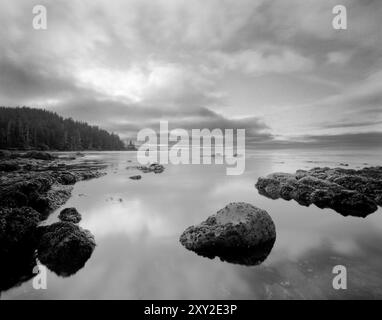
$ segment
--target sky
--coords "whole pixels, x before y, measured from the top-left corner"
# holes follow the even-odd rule
[[[201,128],[246,129],[247,143],[254,146],[280,147],[301,145],[320,146],[358,145],[367,146],[382,146],[382,1],[378,0],[172,0],[64,0],[36,1],[30,0],[0,0],[0,106],[29,106],[51,110],[63,116],[87,122],[117,133],[123,138],[136,137],[137,131],[143,128],[158,128],[160,119],[168,121],[171,128],[197,129]],[[339,3],[347,8],[347,30],[335,30],[332,25],[333,16],[332,9]],[[34,6],[40,4],[47,7],[47,30],[35,30],[32,25]]]

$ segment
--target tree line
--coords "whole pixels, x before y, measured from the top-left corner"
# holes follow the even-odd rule
[[[84,122],[75,121],[71,118],[64,118],[53,112],[26,107],[9,108],[11,107],[0,107],[0,149],[19,149],[26,150],[31,149],[69,151],[84,150],[121,150],[125,149],[125,145],[117,135],[106,131],[96,126],[91,126]]]

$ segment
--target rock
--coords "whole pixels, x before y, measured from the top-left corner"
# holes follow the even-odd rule
[[[74,224],[69,222],[58,222],[51,225],[39,227],[40,234],[41,234],[37,248],[37,255],[40,262],[48,267],[52,271],[61,276],[69,276],[75,273],[84,266],[86,262],[91,256],[96,245],[93,235],[87,230],[85,230]]]
[[[36,251],[42,231],[50,230],[43,227],[39,228],[37,224],[47,218],[49,214],[63,205],[70,197],[74,182],[104,175],[100,170],[106,168],[104,164],[96,163],[78,162],[71,164],[65,160],[49,161],[37,159],[33,159],[34,155],[29,158],[13,152],[0,159],[1,164],[8,162],[18,167],[17,171],[2,171],[0,177],[0,291],[8,289],[34,277],[33,269],[36,265]],[[81,229],[69,226],[64,230],[68,231],[62,239],[68,244],[56,245],[63,253],[71,251],[78,256],[73,256],[74,261],[62,266],[62,260],[53,261],[53,253],[49,254],[42,250],[42,257],[46,257],[50,264],[52,269],[63,275],[68,275],[73,273],[81,267],[90,255],[85,253],[94,250],[94,240],[91,235]],[[88,241],[87,250],[85,237]],[[74,232],[70,237],[70,230]],[[49,249],[47,245],[42,248]],[[67,255],[64,259],[69,259]]]
[[[272,199],[282,198],[286,200],[293,199],[302,205],[308,206],[314,204],[320,208],[330,208],[345,216],[349,215],[361,217],[365,217],[378,209],[378,205],[381,205],[382,185],[382,167],[366,168],[359,170],[337,168],[333,169],[327,168],[314,168],[308,171],[298,169],[294,175],[279,173],[269,175],[264,178],[259,178],[256,184],[259,193]]]
[[[29,206],[33,207],[38,197],[46,193],[51,187],[55,181],[49,174],[43,173],[36,174],[15,176],[12,178],[4,180],[6,181],[0,184],[0,206],[13,208],[25,206]]]
[[[0,171],[6,172],[10,172],[19,170],[20,168],[19,164],[15,161],[2,161],[4,162],[0,162]]]
[[[9,158],[11,157],[11,152],[7,150],[0,150],[0,159]]]
[[[6,290],[20,283],[29,279],[33,276],[33,268],[36,264],[35,256],[36,230],[38,224],[40,220],[40,214],[33,209],[24,207],[26,208],[0,208],[0,291]]]
[[[40,214],[31,208],[25,207],[20,208],[0,208],[0,255],[3,256],[11,252],[16,249],[22,249],[30,245],[33,240],[35,230],[40,220]]]
[[[154,163],[156,164],[151,164],[149,167],[150,171],[151,171],[157,174],[157,173],[161,173],[164,171],[164,167],[165,166],[158,164]]]
[[[22,157],[31,159],[46,160],[53,160],[57,157],[55,157],[51,154],[47,152],[41,151],[32,151],[28,152]]]
[[[62,184],[65,185],[74,185],[77,181],[77,179],[75,175],[71,173],[66,171],[67,172],[60,172],[57,177],[57,181]]]
[[[129,177],[130,179],[135,180],[140,180],[142,178],[141,175],[137,175]]]
[[[58,217],[61,221],[67,222],[71,222],[75,224],[79,223],[80,222],[82,218],[80,213],[74,208],[64,208],[60,213]]]
[[[154,163],[147,166],[139,166],[135,168],[145,173],[154,172],[156,174],[162,173],[165,169],[164,166],[156,163]]]
[[[180,237],[181,244],[189,250],[193,251],[200,255],[211,258],[218,256],[223,261],[248,265],[255,265],[260,263],[266,259],[272,248],[276,238],[276,233],[275,226],[270,216],[266,211],[246,203],[232,203],[220,210],[214,215],[210,216],[207,220],[198,225],[187,228]]]

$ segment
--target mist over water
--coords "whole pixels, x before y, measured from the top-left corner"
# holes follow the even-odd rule
[[[341,163],[349,163],[349,169],[377,165],[381,150],[357,150],[339,151],[305,150],[262,151],[246,150],[246,172],[239,176],[226,176],[226,165],[168,165],[162,174],[145,173],[138,182],[128,178],[140,172],[126,167],[138,165],[135,152],[87,152],[84,160],[101,160],[108,164],[107,175],[95,180],[77,183],[68,202],[48,218],[47,224],[56,221],[58,213],[63,207],[76,207],[83,217],[80,226],[89,230],[94,234],[97,246],[92,256],[83,268],[70,278],[60,278],[52,272],[48,273],[47,290],[33,290],[31,280],[2,294],[2,298],[10,299],[223,299],[306,298],[382,298],[382,249],[380,245],[382,238],[382,222],[381,209],[366,218],[344,217],[332,210],[300,206],[295,201],[272,200],[259,195],[254,185],[259,177],[274,172],[293,172],[298,169],[308,169],[319,166],[337,167]],[[229,203],[240,201],[247,202],[266,210],[271,216],[276,226],[277,237],[274,247],[265,261],[261,265],[249,267],[201,257],[181,246],[179,236],[189,226],[199,223]],[[336,291],[332,288],[333,267],[340,264],[345,265],[348,271],[348,289]]]

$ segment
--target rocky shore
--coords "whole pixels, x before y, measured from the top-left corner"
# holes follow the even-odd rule
[[[72,157],[58,157],[45,152],[12,153],[7,151],[0,151],[0,261],[0,292],[33,277],[33,269],[37,263],[36,258],[57,274],[65,276],[72,274],[80,268],[90,256],[95,246],[94,237],[87,231],[76,225],[80,220],[80,214],[73,208],[64,210],[60,215],[61,222],[48,226],[38,226],[52,212],[61,206],[70,198],[73,186],[77,181],[101,177],[106,166],[100,163],[75,161],[80,155]]]
[[[314,168],[308,171],[302,170],[297,170],[295,174],[281,173],[274,173],[258,179],[256,186],[260,194],[272,199],[296,200],[300,205],[309,206],[313,204],[320,208],[330,208],[345,216],[352,215],[350,216],[364,217],[376,211],[378,206],[382,206],[382,167],[374,167],[364,168],[360,170],[337,168]]]

